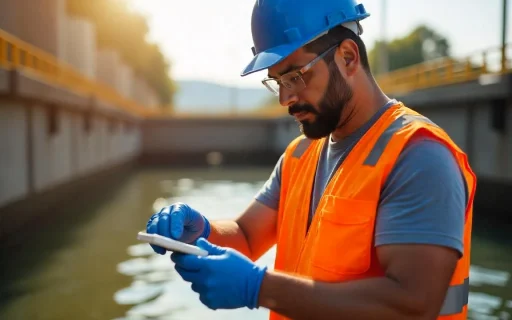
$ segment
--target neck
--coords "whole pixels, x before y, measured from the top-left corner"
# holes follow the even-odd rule
[[[372,81],[365,77],[366,81],[362,81],[362,87],[358,84],[359,90],[354,90],[354,94],[350,102],[343,111],[340,118],[340,123],[347,122],[342,127],[335,130],[332,134],[332,141],[340,141],[351,134],[363,125],[383,106],[391,99],[386,96],[374,81]]]

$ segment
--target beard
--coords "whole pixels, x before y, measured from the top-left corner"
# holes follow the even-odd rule
[[[300,130],[307,138],[314,139],[319,139],[327,136],[338,128],[342,127],[346,123],[340,123],[341,114],[352,98],[353,92],[341,74],[335,62],[331,61],[328,68],[329,72],[329,77],[328,86],[326,92],[321,100],[317,110],[312,104],[298,104],[292,105],[289,109],[289,114],[292,115],[296,113],[304,111],[309,112],[315,115],[315,119],[311,121],[308,120],[300,121]]]

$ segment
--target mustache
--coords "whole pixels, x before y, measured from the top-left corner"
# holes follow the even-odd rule
[[[302,112],[310,112],[314,114],[318,114],[318,112],[312,105],[308,104],[304,104],[300,105],[296,104],[289,107],[288,112],[291,115]]]

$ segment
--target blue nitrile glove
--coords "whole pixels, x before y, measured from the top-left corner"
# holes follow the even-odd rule
[[[221,247],[212,244],[203,238],[199,238],[197,242],[198,246],[208,251],[209,255],[205,257],[175,252],[171,254],[171,259],[175,264],[175,268],[184,280],[192,283],[192,290],[199,293],[200,301],[209,308],[214,310],[219,309],[232,309],[244,307],[252,308],[258,308],[258,297],[262,281],[268,267],[261,267],[254,264],[251,260],[234,249]]]
[[[152,234],[157,234],[187,243],[193,243],[200,237],[208,238],[210,231],[210,223],[204,216],[186,204],[182,203],[175,203],[162,209],[157,213],[153,214],[147,222],[146,232]],[[165,249],[159,246],[151,245],[151,246],[155,252],[162,255],[166,253]]]

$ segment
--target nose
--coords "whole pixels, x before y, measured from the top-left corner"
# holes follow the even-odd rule
[[[279,101],[282,106],[287,107],[292,105],[298,102],[298,98],[297,94],[291,91],[283,86],[279,86]]]

